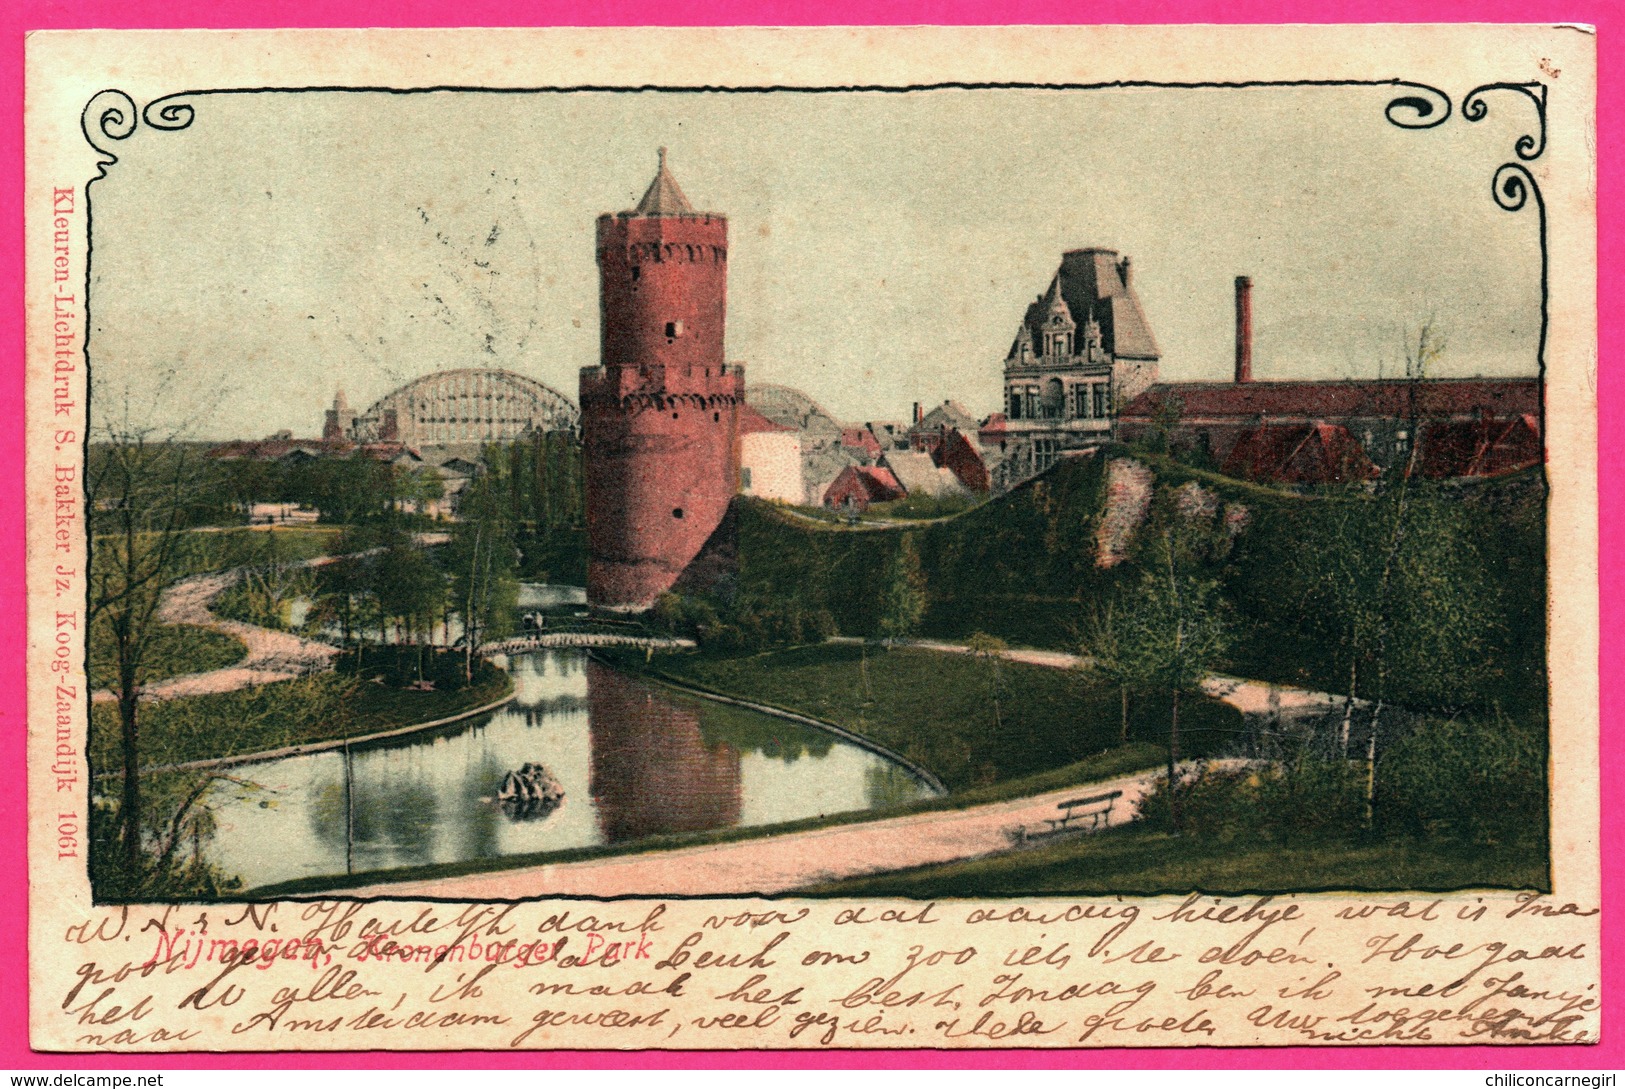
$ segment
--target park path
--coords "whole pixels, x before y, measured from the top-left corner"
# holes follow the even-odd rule
[[[1347,701],[1345,696],[1219,674],[1210,674],[1201,682],[1204,693],[1235,708],[1244,715],[1277,718],[1310,718],[1342,710]],[[998,653],[1005,660],[1049,668],[1070,669],[1086,664],[1087,658],[1073,653],[1024,648],[1010,648]],[[897,645],[946,653],[972,654],[966,645],[930,640],[903,640]],[[852,637],[835,637],[832,642],[856,644],[863,641]],[[1365,700],[1355,700],[1355,708],[1369,707]]]
[[[788,519],[813,528],[831,531],[859,532],[873,530],[908,529],[927,526],[948,521],[958,517],[959,513],[928,518],[886,518],[868,514],[858,515],[856,521],[843,521],[835,522],[807,514],[789,507],[779,507],[777,512]]]
[[[1059,802],[1121,789],[1106,824],[1113,827],[1133,820],[1139,799],[1161,772],[1147,772],[959,810],[942,810],[740,841],[431,880],[388,883],[345,891],[346,896],[432,897],[468,900],[580,896],[777,894],[822,882],[1006,852],[1019,844],[1019,828],[1043,829],[1045,819],[1056,817]]]
[[[241,640],[248,650],[243,660],[225,668],[173,677],[143,686],[139,696],[143,702],[228,692],[256,685],[288,680],[329,669],[339,651],[336,647],[244,622],[219,618],[210,609],[211,602],[235,582],[241,572],[237,570],[194,576],[177,582],[165,589],[156,613],[157,622],[166,625],[191,625],[219,631]],[[116,699],[112,691],[101,688],[92,698],[100,703]]]

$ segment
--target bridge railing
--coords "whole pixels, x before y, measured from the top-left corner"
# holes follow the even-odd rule
[[[623,647],[656,650],[691,648],[696,645],[692,639],[611,632],[581,632],[545,631],[482,644],[477,651],[480,655],[511,654],[550,648]]]

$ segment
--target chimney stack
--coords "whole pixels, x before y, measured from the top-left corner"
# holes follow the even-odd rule
[[[1251,277],[1238,275],[1235,280],[1235,370],[1234,379],[1236,383],[1247,383],[1252,381],[1252,332]]]
[[[1123,256],[1119,263],[1119,274],[1125,289],[1131,288],[1131,259],[1127,256]]]
[[[922,421],[923,417],[921,402],[913,402],[913,423],[917,425]]]

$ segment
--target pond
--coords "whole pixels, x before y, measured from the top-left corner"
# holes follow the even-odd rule
[[[516,603],[518,609],[563,610],[572,607],[585,611],[586,607],[586,590],[582,587],[541,583],[520,582]]]
[[[233,770],[240,783],[217,783],[207,801],[215,817],[215,833],[200,846],[206,858],[250,888],[287,880],[629,843],[656,836],[770,824],[886,806],[932,796],[934,790],[901,765],[819,729],[677,693],[592,661],[582,650],[558,649],[519,655],[510,661],[516,698],[502,709],[449,728],[383,743],[241,766]],[[556,808],[524,810],[497,800],[507,774],[538,763],[564,794]]]
[[[571,614],[586,611],[586,593],[583,587],[542,583],[520,582],[515,605],[522,614]],[[462,635],[461,623],[456,617],[448,617],[427,633],[430,641],[442,645],[453,645]],[[305,624],[316,599],[308,596],[297,596],[290,601],[287,625],[290,630],[299,631]],[[316,637],[336,642],[341,638],[343,628],[336,622],[321,624]]]

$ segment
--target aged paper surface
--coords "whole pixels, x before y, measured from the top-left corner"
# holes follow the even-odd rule
[[[1593,37],[1576,27],[1430,27],[36,33],[28,43],[29,732],[32,1044],[43,1050],[1028,1047],[1594,1043],[1600,1023],[1596,638]],[[1313,557],[1337,554],[1360,526],[1377,528],[1271,651],[1243,653]],[[1178,804],[1156,777],[1184,707]],[[1114,688],[1105,671],[1133,628],[1142,672]],[[1069,537],[1055,521],[1087,486],[1100,503]],[[1074,581],[1051,593],[1038,576],[1071,555]],[[940,709],[960,685],[975,712]]]

